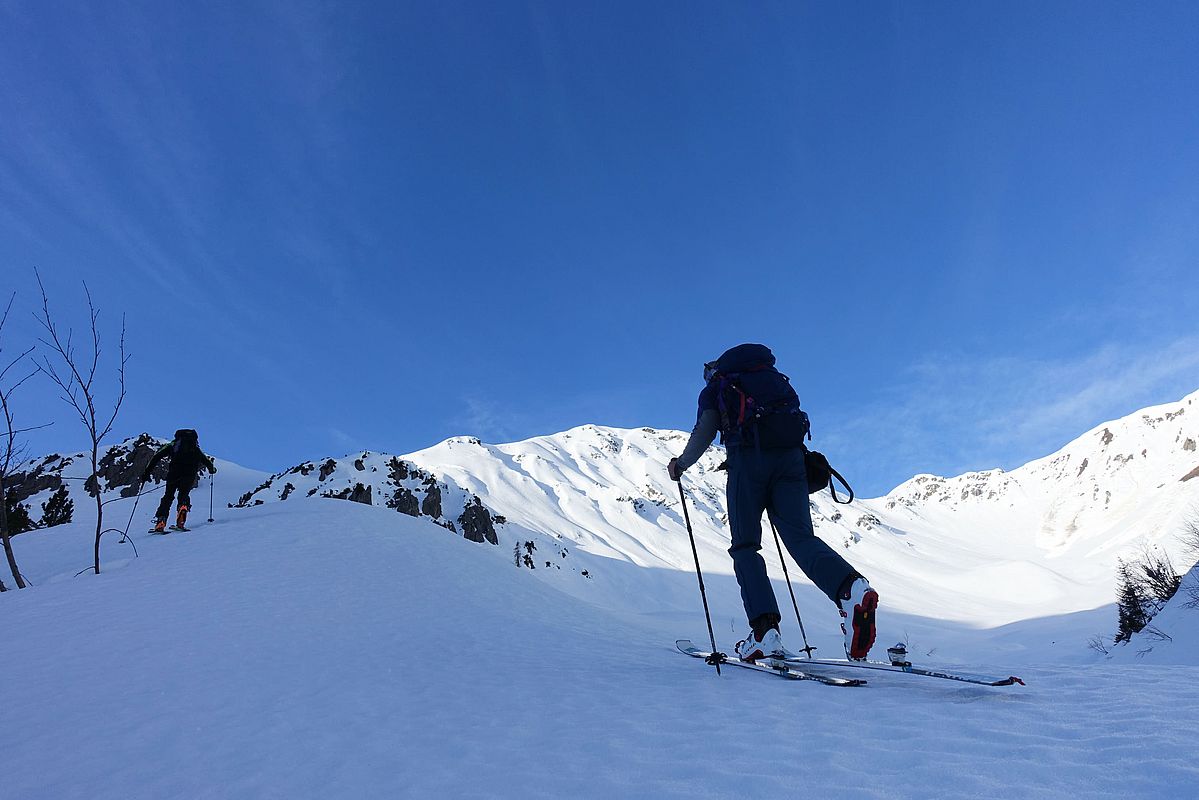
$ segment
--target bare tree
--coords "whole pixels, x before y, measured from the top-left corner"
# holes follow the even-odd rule
[[[1193,513],[1183,524],[1182,541],[1187,555],[1193,562],[1192,569],[1199,564],[1199,513]],[[1185,608],[1194,609],[1199,608],[1199,581],[1193,577],[1186,587],[1188,600],[1184,604]]]
[[[96,383],[102,352],[98,322],[99,314],[85,281],[84,287],[89,313],[91,347],[81,355],[75,349],[73,332],[69,327],[64,337],[54,321],[45,289],[39,274],[35,271],[42,297],[42,314],[38,319],[46,334],[39,341],[52,352],[41,355],[36,362],[39,370],[48,376],[61,390],[63,400],[75,410],[89,435],[91,446],[91,473],[85,485],[88,492],[95,500],[97,518],[94,542],[94,573],[100,573],[100,543],[103,532],[103,506],[98,466],[100,444],[111,431],[126,395],[125,368],[129,358],[125,351],[125,321],[123,315],[119,347],[119,362],[117,367],[118,393],[108,416],[97,410]]]
[[[6,485],[12,466],[22,460],[25,454],[24,447],[19,441],[19,435],[35,428],[20,429],[15,427],[11,399],[16,390],[35,373],[36,369],[9,382],[9,374],[24,362],[34,348],[30,347],[3,365],[0,375],[0,422],[3,426],[0,430],[0,538],[10,571],[18,588],[25,588],[26,584],[19,570],[11,544],[11,535],[7,510],[7,499]],[[3,354],[3,330],[15,297],[15,292],[11,297],[0,320],[0,354]],[[7,589],[0,580],[0,592]]]

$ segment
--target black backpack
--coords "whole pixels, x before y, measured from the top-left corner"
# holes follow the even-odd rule
[[[187,451],[198,450],[198,433],[193,429],[180,429],[175,432],[173,446],[172,450],[174,454]]]
[[[731,349],[721,356],[712,368],[709,383],[715,382],[716,395],[722,441],[725,446],[753,446],[757,448],[781,448],[802,447],[806,436],[810,438],[810,424],[807,414],[801,410],[799,398],[787,377],[775,368],[775,358],[767,346],[756,344],[745,344]]]
[[[811,438],[809,417],[800,407],[800,401],[788,378],[774,367],[775,359],[768,347],[758,344],[742,344],[727,351],[716,361],[705,365],[705,377],[717,383],[717,396],[722,442],[726,447],[751,445],[758,448],[803,448],[809,495],[828,488],[835,502],[849,504],[854,498],[854,492],[843,476],[834,469],[823,454],[806,449],[805,441]],[[834,476],[848,491],[848,499],[841,501],[831,483]]]

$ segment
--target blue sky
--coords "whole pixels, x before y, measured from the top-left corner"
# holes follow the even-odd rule
[[[1189,3],[412,3],[65,4],[0,3],[0,289],[18,294],[5,352],[33,339],[37,266],[63,319],[81,325],[82,280],[89,282],[111,339],[125,311],[133,357],[119,435],[197,427],[208,450],[271,472],[307,459],[363,448],[406,453],[459,433],[504,442],[587,423],[690,428],[702,362],[743,340],[772,345],[814,419],[816,442],[865,494],[881,493],[913,474],[1016,465],[1048,453],[1097,423],[1199,389],[1199,7]],[[81,431],[44,381],[22,386],[21,422],[56,424],[29,437],[33,452],[81,447]]]

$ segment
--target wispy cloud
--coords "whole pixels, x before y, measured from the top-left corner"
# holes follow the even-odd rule
[[[616,388],[559,396],[546,396],[538,406],[520,406],[521,398],[502,398],[474,393],[460,397],[462,409],[447,422],[456,434],[473,435],[490,443],[504,443],[557,432],[588,423],[621,427],[631,427],[644,424],[646,416],[640,411],[645,405],[641,390]]]
[[[358,438],[353,436],[339,428],[332,426],[325,428],[322,432],[339,452],[347,454],[367,449]]]
[[[971,357],[965,354],[934,353],[907,369],[908,378],[888,388],[871,387],[869,401],[830,413],[818,444],[859,477],[868,493],[876,494],[919,472],[951,474],[1000,466],[1009,469],[1049,453],[1098,424],[1144,407],[1177,399],[1199,388],[1199,334],[1158,343],[1116,343],[1070,358]]]

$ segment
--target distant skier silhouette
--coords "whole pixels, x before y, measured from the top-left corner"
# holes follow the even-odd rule
[[[172,502],[178,492],[178,507],[175,528],[185,529],[187,514],[190,509],[190,492],[196,483],[201,466],[214,475],[216,468],[211,458],[204,454],[199,447],[197,431],[190,429],[180,429],[175,432],[173,441],[165,445],[156,452],[143,471],[140,479],[143,484],[148,481],[155,466],[165,457],[170,457],[165,493],[155,515],[154,533],[165,531]]]

